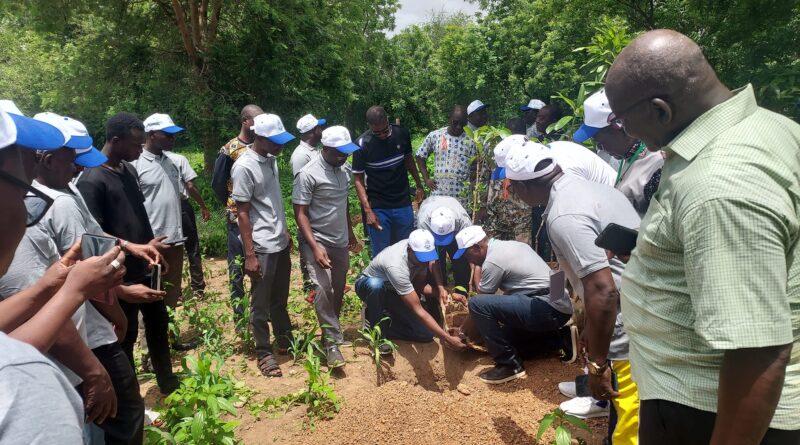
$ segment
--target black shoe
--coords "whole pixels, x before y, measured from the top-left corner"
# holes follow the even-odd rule
[[[186,342],[176,342],[171,345],[172,349],[176,351],[182,352],[192,350],[198,347],[198,343],[196,340],[190,340]]]
[[[516,366],[494,365],[496,366],[484,372],[479,375],[480,380],[489,384],[500,384],[524,377],[527,375],[525,369],[520,366]]]
[[[393,350],[390,346],[386,344],[383,344],[378,347],[379,354],[384,356],[393,354]]]
[[[577,327],[573,325],[564,326],[559,329],[559,336],[561,343],[560,358],[563,364],[571,364],[577,359],[578,351],[578,334]]]
[[[180,387],[180,380],[173,373],[167,377],[161,378],[157,378],[157,383],[161,394],[166,396],[169,395]]]

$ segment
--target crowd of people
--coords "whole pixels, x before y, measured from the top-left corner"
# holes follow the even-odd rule
[[[583,125],[570,136],[553,130],[563,113],[557,105],[533,98],[505,125],[513,134],[488,147],[494,167],[484,177],[475,170],[477,146],[469,134],[488,124],[490,107],[479,100],[452,108],[445,126],[430,133],[415,151],[408,130],[390,122],[386,109],[375,105],[366,112],[368,130],[354,140],[347,128],[307,114],[295,124],[300,139],[291,155],[291,200],[298,229],[294,240],[288,230],[277,159],[294,139],[279,117],[251,104],[242,108],[240,133],[220,149],[211,185],[226,211],[231,307],[239,319],[249,310],[259,372],[270,378],[283,376],[276,355],[287,353],[293,327],[287,309],[294,246],[298,250],[305,294],[317,313],[328,368],[347,366],[340,349],[345,342],[340,319],[351,252],[361,249],[347,205],[352,186],[357,195],[372,260],[354,281],[354,291],[364,304],[364,327],[381,326],[384,337],[412,342],[438,341],[452,350],[484,349],[495,362],[478,376],[486,384],[501,384],[526,377],[524,359],[539,354],[557,355],[564,364],[583,359],[585,375],[557,386],[569,399],[560,408],[580,418],[609,416],[607,444],[800,444],[800,350],[791,348],[800,340],[800,267],[795,250],[800,238],[800,124],[757,106],[752,85],[732,91],[722,84],[696,44],[676,31],[658,30],[639,35],[612,63],[605,86],[585,100]],[[196,346],[168,328],[173,311],[185,294],[202,297],[205,286],[192,198],[207,221],[211,214],[193,182],[197,177],[186,158],[172,150],[182,129],[161,112],[142,119],[120,112],[106,121],[104,146],[98,150],[83,123],[48,111],[27,118],[10,100],[0,102],[0,191],[6,203],[0,245],[0,443],[141,444],[145,410],[134,365],[134,346],[138,341],[164,395],[180,386],[172,367],[172,353]],[[606,247],[599,239],[615,226],[637,235],[633,252]],[[461,302],[470,316],[459,326],[446,327],[443,307]],[[184,255],[189,263],[191,292],[181,290]]]

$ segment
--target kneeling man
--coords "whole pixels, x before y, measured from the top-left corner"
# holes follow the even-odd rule
[[[562,283],[558,289],[550,289],[551,270],[529,245],[516,241],[505,241],[489,238],[480,226],[470,226],[460,231],[456,236],[459,248],[454,257],[464,256],[472,264],[480,267],[479,294],[469,299],[468,304],[471,319],[484,338],[490,353],[495,361],[495,367],[480,374],[481,381],[492,384],[499,384],[526,376],[519,349],[527,350],[534,344],[537,350],[561,350],[563,360],[568,363],[574,361],[577,347],[577,330],[572,326],[565,326],[572,316],[572,305]],[[504,295],[496,295],[497,290],[503,291]]]

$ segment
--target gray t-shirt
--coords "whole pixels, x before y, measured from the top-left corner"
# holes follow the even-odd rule
[[[528,244],[516,241],[503,241],[494,239],[490,239],[486,257],[481,267],[480,294],[494,294],[499,289],[510,295],[515,294],[522,294],[527,295],[540,290],[549,288],[551,269],[533,250]],[[556,290],[551,289],[551,295],[533,296],[546,302],[555,309],[568,315],[573,312],[571,303],[564,289]]]
[[[170,151],[164,151],[165,155],[171,160],[177,168],[179,173],[178,188],[179,194],[181,195],[181,199],[185,200],[189,199],[185,184],[187,182],[192,181],[198,177],[197,173],[194,171],[186,157],[180,154]]]
[[[38,225],[27,228],[24,236],[18,245],[13,259],[6,274],[0,277],[0,300],[7,298],[13,298],[17,293],[29,288],[39,280],[51,265],[59,261],[60,257],[56,246],[50,235]],[[82,339],[86,341],[86,333],[85,320],[86,314],[85,305],[81,305],[72,316],[72,321],[75,325]],[[72,386],[78,385],[83,380],[68,368],[57,361],[53,360],[66,377]]]
[[[238,202],[249,202],[251,206],[249,215],[251,220],[254,248],[256,253],[272,253],[279,252],[287,247],[289,241],[279,180],[277,160],[274,156],[264,157],[255,152],[252,148],[248,148],[237,160],[234,164],[231,171],[231,179],[233,184],[232,199]]]
[[[661,151],[651,152],[645,148],[638,158],[631,164],[630,160],[625,162],[621,167],[622,176],[616,186],[629,200],[632,204],[641,218],[646,213],[649,202],[646,200],[644,188],[656,172],[664,166],[664,158]]]
[[[0,404],[0,444],[48,445],[53,444],[82,444],[84,419],[83,405],[80,397],[60,371],[44,356],[31,346],[23,342],[15,340],[0,332]]]
[[[565,174],[554,183],[545,212],[548,233],[560,267],[566,273],[567,277],[579,296],[584,299],[584,290],[581,279],[603,268],[610,268],[615,284],[619,288],[621,276],[625,265],[617,259],[608,260],[605,250],[595,245],[595,240],[605,227],[612,222],[628,228],[638,229],[640,220],[633,206],[621,192],[609,186],[594,183],[571,174]],[[609,350],[609,358],[619,360],[628,358],[628,338],[625,332],[619,308]]]
[[[441,207],[447,208],[453,211],[456,215],[455,224],[455,232],[457,233],[464,228],[473,225],[472,221],[468,213],[456,198],[445,196],[430,196],[421,203],[417,215],[417,222],[418,228],[422,229],[431,230],[430,225],[430,218],[433,211]]]
[[[406,295],[414,292],[413,282],[420,278],[422,274],[427,274],[427,264],[423,263],[416,265],[411,263],[408,258],[408,240],[402,240],[384,249],[373,259],[369,265],[362,273],[369,277],[379,278],[389,283],[394,290],[400,295]]]
[[[33,186],[46,194],[55,202],[36,226],[41,229],[53,240],[60,256],[62,255],[85,234],[101,235],[105,234],[90,212],[82,196],[73,183],[69,183],[66,189],[52,189],[34,180]],[[95,308],[91,302],[85,302],[85,320],[86,342],[90,349],[117,342],[117,338],[112,324],[101,314]]]
[[[299,145],[295,149],[292,153],[290,161],[293,176],[297,176],[306,164],[308,164],[315,156],[319,154],[319,149],[311,146],[304,141],[300,141]]]
[[[347,216],[348,206],[348,186],[352,177],[347,164],[337,167],[333,167],[324,160],[321,155],[317,155],[298,172],[294,178],[292,199],[294,204],[307,205],[311,227],[315,239],[326,246],[335,247],[346,247],[348,243]]]
[[[182,222],[179,187],[180,175],[178,168],[168,156],[162,155],[158,156],[148,151],[144,150],[138,159],[131,163],[138,173],[138,181],[145,200],[144,204],[153,232],[155,236],[167,236],[165,242],[175,242],[183,239]]]

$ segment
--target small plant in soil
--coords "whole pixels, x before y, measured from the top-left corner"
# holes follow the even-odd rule
[[[324,354],[322,345],[316,337],[317,324],[313,324],[306,330],[298,329],[294,331],[291,339],[290,339],[288,351],[292,357],[294,362],[296,363],[306,357],[308,353],[320,354]]]
[[[549,444],[562,445],[571,445],[572,433],[568,427],[570,425],[590,432],[591,431],[587,423],[583,420],[577,417],[567,414],[558,407],[551,412],[545,415],[540,421],[539,428],[537,434],[537,443],[540,443],[543,434],[550,428],[554,429],[555,440]],[[581,438],[576,439],[580,445],[585,445],[586,441]]]
[[[381,321],[371,328],[362,328],[359,332],[360,338],[353,342],[354,351],[357,343],[365,343],[369,350],[375,364],[378,384],[380,385],[381,377],[383,373],[381,349],[389,348],[393,354],[397,349],[397,345],[392,341],[383,337],[380,324],[389,319],[388,317],[384,317]]]
[[[332,387],[328,382],[330,371],[322,371],[321,364],[319,356],[315,352],[313,346],[309,345],[305,355],[303,366],[308,374],[307,385],[305,391],[299,394],[298,401],[307,405],[308,415],[312,429],[314,428],[314,421],[317,419],[331,419],[340,409],[340,402]]]

